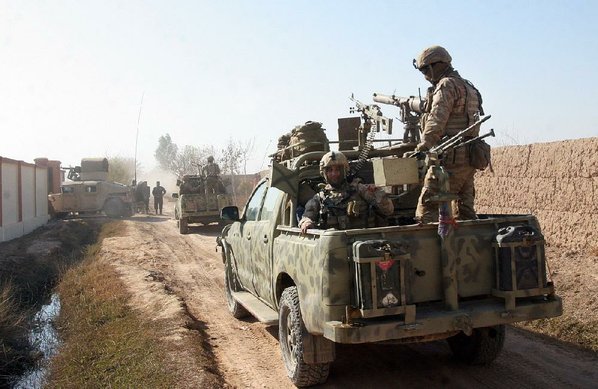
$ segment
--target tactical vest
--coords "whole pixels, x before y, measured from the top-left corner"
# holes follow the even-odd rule
[[[324,229],[329,228],[344,229],[365,228],[375,226],[375,214],[368,204],[360,198],[357,191],[354,187],[350,187],[345,191],[341,191],[324,189],[317,194],[320,202],[320,211],[318,227]]]
[[[450,115],[445,128],[445,136],[452,136],[478,121],[480,116],[484,114],[482,106],[482,98],[480,93],[471,82],[465,79],[461,78],[457,71],[452,71],[447,76],[442,78],[442,80],[448,80],[454,87],[457,92],[457,98],[453,110]],[[425,110],[427,114],[431,111],[433,94],[436,88],[432,87],[428,89]],[[473,137],[479,135],[479,125],[468,134]]]

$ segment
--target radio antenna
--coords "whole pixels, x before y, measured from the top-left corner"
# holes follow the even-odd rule
[[[138,143],[139,127],[140,119],[142,110],[142,106],[144,97],[144,91],[142,94],[139,111],[137,124],[136,135],[135,145],[134,162],[134,179],[136,185],[137,183],[137,147]]]

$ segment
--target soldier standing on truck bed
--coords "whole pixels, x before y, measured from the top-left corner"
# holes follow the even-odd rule
[[[163,201],[163,197],[166,193],[166,192],[165,188],[160,185],[160,181],[156,181],[156,185],[152,190],[152,194],[154,198],[154,206],[156,214],[158,214],[162,215]]]
[[[343,153],[336,151],[330,151],[323,156],[320,162],[320,174],[324,177],[326,184],[314,197],[307,202],[303,216],[298,224],[303,234],[310,228],[334,228],[341,229],[362,228],[387,225],[386,218],[394,212],[394,206],[392,201],[383,190],[373,185],[366,185],[355,180],[350,183],[346,181],[349,168],[348,161]]]
[[[480,93],[471,82],[462,78],[456,70],[451,65],[452,58],[446,49],[440,46],[432,46],[425,49],[413,62],[414,67],[422,72],[424,76],[432,85],[427,92],[425,112],[422,117],[422,127],[421,142],[416,146],[416,151],[426,151],[439,144],[443,138],[452,136],[479,120],[480,115],[484,115],[482,107],[482,98]],[[444,157],[441,163],[446,169],[449,175],[450,192],[459,196],[457,203],[454,207],[454,216],[459,220],[477,219],[474,207],[475,190],[474,185],[474,178],[475,168],[471,166],[469,148],[464,146],[450,150]],[[438,203],[429,201],[439,190],[430,169],[424,180],[424,186],[419,199],[416,214],[416,219],[424,223],[438,221]],[[479,126],[475,126],[467,135],[466,140],[479,135]]]
[[[214,156],[209,156],[207,160],[209,162],[203,167],[202,172],[203,175],[206,179],[206,189],[208,193],[213,194],[211,193],[221,194],[225,193],[225,189],[221,181],[220,176],[220,169],[217,163],[214,162]]]

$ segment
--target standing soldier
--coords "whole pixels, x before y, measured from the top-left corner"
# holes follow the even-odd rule
[[[214,156],[209,156],[207,160],[209,162],[202,169],[202,173],[206,179],[206,188],[209,194],[214,193],[216,194],[225,193],[225,189],[220,179],[220,169],[217,163],[214,162]]]
[[[386,217],[392,214],[395,208],[392,201],[383,190],[373,185],[365,185],[355,181],[348,183],[347,178],[349,167],[346,156],[339,151],[330,151],[323,156],[320,162],[320,173],[326,181],[325,187],[311,199],[307,203],[302,217],[299,222],[299,226],[304,234],[310,228],[330,228],[345,229],[370,227],[386,225]]]
[[[162,215],[163,201],[163,197],[166,193],[166,192],[165,188],[160,185],[160,181],[156,181],[156,185],[152,190],[152,194],[154,198],[154,206],[156,214],[158,214]]]
[[[427,92],[425,112],[422,118],[422,129],[421,142],[416,146],[416,151],[426,151],[439,144],[442,138],[452,136],[479,120],[480,115],[484,115],[481,95],[471,82],[461,77],[451,64],[452,59],[447,50],[440,46],[432,46],[425,49],[413,62],[414,67],[422,72],[424,76],[432,85]],[[475,168],[470,165],[468,147],[462,147],[451,150],[445,154],[441,163],[449,174],[450,193],[458,195],[457,205],[453,207],[456,218],[463,220],[477,218],[474,208],[474,199],[475,195],[474,182]],[[438,221],[438,204],[430,201],[437,189],[430,170],[424,180],[424,187],[420,196],[416,212],[416,219],[424,223]],[[465,139],[479,135],[479,125],[470,130]]]

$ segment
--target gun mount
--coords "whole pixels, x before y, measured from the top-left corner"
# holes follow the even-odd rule
[[[424,112],[426,100],[421,98],[412,96],[408,97],[400,97],[393,95],[386,95],[377,93],[373,93],[373,101],[384,104],[393,105],[399,107],[400,112],[400,116],[399,120],[404,124],[404,128],[403,143],[418,143],[420,140],[420,122],[421,114]]]

